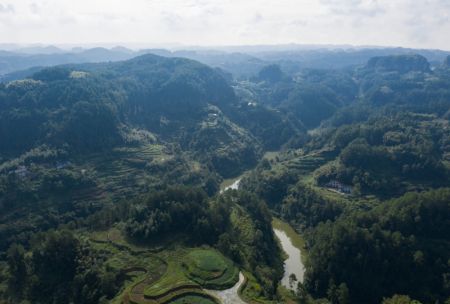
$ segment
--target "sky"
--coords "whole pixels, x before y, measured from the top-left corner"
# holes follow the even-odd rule
[[[256,0],[70,0],[0,0],[0,43],[79,44],[112,43],[127,45],[131,44],[205,46],[286,44],[290,43],[305,44],[340,44],[413,47],[418,48],[434,48],[450,50],[450,0],[278,0],[274,1]]]

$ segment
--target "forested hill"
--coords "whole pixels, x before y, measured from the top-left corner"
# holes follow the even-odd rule
[[[254,193],[267,202],[271,209],[293,225],[305,236],[309,255],[303,289],[298,290],[298,303],[308,303],[304,289],[319,298],[326,297],[330,303],[448,303],[450,295],[450,224],[449,220],[450,208],[449,188],[450,180],[450,70],[444,62],[431,69],[427,60],[419,55],[374,57],[365,65],[350,71],[328,70],[304,70],[291,79],[275,67],[267,68],[261,76],[266,81],[243,84],[242,95],[249,96],[267,96],[264,102],[296,114],[309,130],[306,139],[291,142],[291,146],[274,157],[261,161],[256,169],[246,176],[241,183],[241,188]]]
[[[154,189],[175,185],[198,186],[211,195],[217,193],[221,179],[236,175],[255,165],[266,148],[278,149],[290,139],[304,132],[300,123],[275,110],[262,106],[249,106],[238,99],[223,72],[188,59],[144,55],[124,62],[59,66],[38,71],[29,78],[0,84],[0,200],[1,222],[9,225],[0,227],[1,250],[5,250],[11,241],[28,238],[30,232],[57,225],[94,212],[106,204],[120,199],[134,197]],[[26,214],[31,214],[31,218],[25,220]]]
[[[124,62],[48,68],[35,73],[31,78],[8,83],[1,88],[1,110],[2,124],[0,130],[3,156],[22,153],[37,145],[50,144],[60,146],[67,144],[74,150],[98,151],[108,149],[112,146],[135,140],[147,141],[150,135],[133,137],[131,133],[142,134],[152,132],[165,137],[183,137],[182,131],[195,128],[197,123],[211,112],[217,111],[228,106],[236,101],[233,91],[221,75],[207,66],[185,59],[168,59],[152,55],[146,55]],[[207,109],[208,104],[212,109]]]

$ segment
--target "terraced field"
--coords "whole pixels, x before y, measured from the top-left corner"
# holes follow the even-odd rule
[[[225,289],[234,285],[238,279],[238,269],[229,261],[219,253],[211,248],[203,249],[195,248],[193,249],[180,248],[161,253],[161,257],[166,260],[168,267],[166,273],[157,281],[148,285],[144,292],[145,303],[153,303],[148,300],[156,301],[154,303],[169,303],[175,299],[181,300],[186,295],[201,297],[210,301],[217,302],[214,298],[206,293],[203,288]]]
[[[185,254],[183,250],[180,249],[172,252],[164,252],[163,255],[168,264],[168,268],[165,274],[157,281],[153,284],[148,284],[145,289],[144,294],[145,298],[149,299],[153,299],[157,300],[166,298],[174,291],[183,292],[181,291],[196,290],[201,291],[200,285],[188,279],[184,274],[183,270],[181,266],[181,262]]]
[[[304,172],[311,172],[318,168],[327,162],[328,160],[326,157],[318,155],[306,155],[287,161],[287,162],[283,164],[286,166],[290,169],[296,170]]]
[[[128,243],[119,228],[113,228],[107,231],[93,233],[89,236],[95,248],[108,253],[107,267],[114,269],[123,273],[127,278],[122,291],[111,303],[118,304],[151,304],[180,303],[202,303],[207,304],[220,302],[213,294],[209,293],[204,289],[223,290],[235,286],[239,279],[239,271],[230,260],[214,249],[208,247],[202,248],[171,247],[167,249],[151,249]]]
[[[117,196],[125,197],[131,194],[140,188],[144,187],[146,183],[151,182],[151,178],[144,170],[147,163],[154,161],[159,163],[172,157],[164,153],[164,147],[160,145],[148,145],[137,148],[118,148],[114,150],[112,159],[102,157],[101,160],[93,159],[98,178],[103,186],[104,190]]]
[[[122,292],[110,302],[114,304],[127,303],[144,303],[143,290],[147,285],[152,284],[163,276],[167,271],[167,263],[157,255],[151,252],[143,250],[141,251],[136,251],[124,245],[105,240],[93,239],[91,241],[93,247],[97,250],[101,251],[107,255],[106,267],[110,269],[114,269],[125,277],[124,286]]]
[[[95,178],[97,186],[90,189],[85,189],[74,197],[75,202],[76,200],[84,201],[88,200],[95,201],[107,198],[122,198],[145,192],[151,184],[155,183],[160,179],[148,170],[147,165],[152,163],[157,164],[170,160],[173,156],[168,152],[164,146],[156,144],[150,144],[137,147],[128,147],[116,148],[108,153],[96,154],[85,157],[75,162],[77,167],[86,174]]]

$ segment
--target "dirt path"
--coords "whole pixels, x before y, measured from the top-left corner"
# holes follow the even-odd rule
[[[239,280],[232,288],[221,291],[217,290],[205,290],[207,293],[219,299],[220,300],[222,304],[247,304],[240,297],[238,292],[245,280],[245,278],[242,272],[240,272],[239,275]]]

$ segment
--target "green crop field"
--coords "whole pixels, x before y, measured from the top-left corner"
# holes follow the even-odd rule
[[[238,280],[239,270],[233,265],[234,264],[223,256],[223,255],[216,251],[211,249],[194,249],[187,254],[182,265],[185,270],[187,277],[188,277],[202,286],[207,288],[216,289],[224,289],[232,287]]]
[[[187,255],[188,261],[185,265],[186,265],[188,271],[193,275],[205,280],[213,279],[219,277],[224,274],[227,269],[227,264],[221,255],[214,251],[200,249],[202,250],[193,250]]]
[[[168,268],[164,276],[157,281],[153,284],[145,289],[145,296],[152,298],[157,298],[164,295],[172,290],[172,289],[177,288],[185,287],[194,288],[199,285],[191,281],[185,276],[180,264],[179,260],[172,254],[168,261]]]

